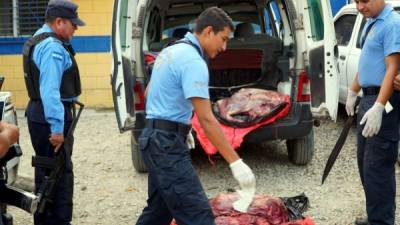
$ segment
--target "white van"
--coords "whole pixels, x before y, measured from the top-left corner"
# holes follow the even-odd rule
[[[256,86],[260,88],[277,91],[289,95],[292,103],[289,115],[275,122],[258,128],[245,136],[244,142],[255,143],[278,139],[286,140],[289,160],[298,165],[305,165],[312,159],[314,150],[312,109],[316,112],[328,112],[332,119],[336,118],[338,99],[337,49],[332,15],[329,0],[189,0],[114,0],[112,43],[113,66],[112,75],[112,92],[118,125],[121,132],[131,130],[132,134],[131,142],[132,158],[135,169],[140,172],[146,171],[137,144],[137,139],[144,126],[145,116],[145,106],[144,91],[150,76],[151,65],[160,50],[169,43],[181,38],[188,31],[192,31],[195,18],[205,9],[211,6],[217,6],[225,10],[232,18],[237,28],[227,46],[227,52],[231,49],[255,52],[256,57],[246,57],[234,56],[228,64],[232,67],[217,70],[210,62],[210,96],[212,101],[232,93],[228,92],[236,87]],[[253,62],[259,59],[259,64]],[[254,66],[247,68],[250,63]]]

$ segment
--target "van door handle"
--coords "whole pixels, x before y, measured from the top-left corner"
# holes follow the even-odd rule
[[[341,60],[345,60],[346,58],[346,56],[344,55],[342,55],[339,57]]]

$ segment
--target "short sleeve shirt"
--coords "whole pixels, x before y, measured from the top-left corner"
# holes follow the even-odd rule
[[[374,18],[368,19],[364,27],[362,37],[364,37],[368,26],[372,26],[365,40],[365,42],[361,51],[358,70],[359,76],[359,84],[363,87],[380,86],[386,73],[385,57],[386,57],[394,53],[400,53],[400,15],[394,11],[391,5],[387,4],[378,17]]]
[[[200,45],[197,39],[192,33],[188,32],[184,39],[191,42],[199,47],[200,52],[192,45],[184,43],[179,43],[163,49],[156,59],[153,69],[149,86],[146,107],[146,118],[151,119],[163,119],[182,123],[186,124],[190,124],[193,109],[190,98],[197,97],[209,99],[209,92],[208,88],[209,78],[209,73],[207,65],[203,57],[203,53]]]
[[[72,61],[70,56],[63,46],[61,41],[52,37],[49,37],[36,45],[32,56],[34,61],[40,72],[40,76],[39,81],[40,85],[40,94],[44,110],[45,119],[50,125],[51,133],[62,133],[64,129],[64,107],[61,102],[61,98],[59,89],[62,81],[62,77],[64,72],[71,67]],[[46,32],[54,32],[46,23],[33,36]]]

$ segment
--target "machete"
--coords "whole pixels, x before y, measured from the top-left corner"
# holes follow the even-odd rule
[[[349,116],[346,121],[339,137],[327,161],[325,167],[322,178],[322,182],[321,185],[323,185],[337,158],[345,142],[353,122],[356,117],[356,112],[353,116]],[[361,98],[357,97],[355,104],[355,112]]]

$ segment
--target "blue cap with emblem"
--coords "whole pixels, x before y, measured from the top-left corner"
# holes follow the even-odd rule
[[[85,26],[85,22],[82,21],[78,16],[77,10],[78,6],[76,4],[69,0],[53,0],[49,2],[49,3],[46,10],[46,16],[52,16],[64,18],[69,20],[74,24],[78,26]]]

